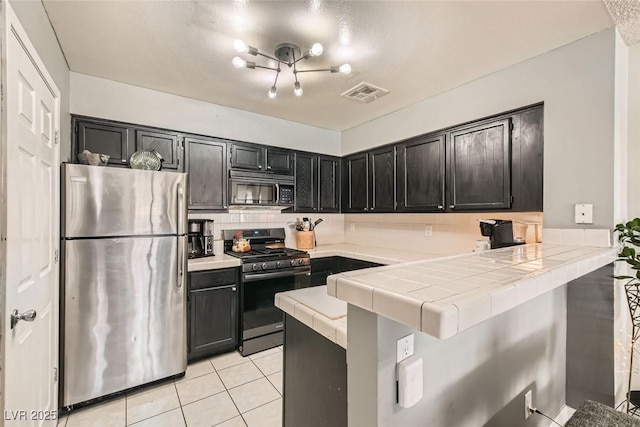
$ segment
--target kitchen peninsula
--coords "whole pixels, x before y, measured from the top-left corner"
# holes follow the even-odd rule
[[[291,318],[314,330],[345,350],[349,425],[414,425],[418,420],[429,425],[481,425],[492,419],[499,424],[517,419],[510,409],[527,389],[534,389],[534,401],[541,407],[560,409],[564,402],[554,402],[547,395],[558,395],[557,387],[561,387],[563,398],[566,354],[566,284],[611,263],[616,257],[616,249],[543,244],[535,244],[462,255],[408,262],[330,276],[327,281],[327,297],[321,296],[321,288],[289,292],[277,295],[276,304]],[[425,359],[423,400],[412,408],[404,409],[395,404],[395,340],[416,331],[416,355]],[[468,409],[456,410],[461,394],[470,393]],[[540,377],[538,371],[549,372],[559,377],[552,380]],[[488,393],[472,393],[480,382]],[[501,370],[507,375],[507,379],[495,377]],[[287,396],[285,363],[285,417]]]

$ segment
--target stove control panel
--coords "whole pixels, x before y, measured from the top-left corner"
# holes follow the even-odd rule
[[[251,260],[245,261],[242,266],[242,272],[258,272],[281,269],[286,269],[310,266],[310,257],[301,257],[292,259],[252,262]]]

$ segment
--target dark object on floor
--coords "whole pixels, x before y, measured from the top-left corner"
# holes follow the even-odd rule
[[[625,413],[614,410],[614,409],[594,401],[585,400],[566,424],[565,427],[640,427],[640,419],[634,417]]]

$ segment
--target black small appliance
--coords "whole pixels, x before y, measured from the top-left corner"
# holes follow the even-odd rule
[[[489,219],[478,220],[482,236],[490,237],[491,250],[492,249],[507,247],[524,244],[524,241],[515,241],[513,235],[513,225],[511,220]]]
[[[196,258],[210,256],[214,256],[213,249],[213,220],[189,220],[188,243],[188,258]]]

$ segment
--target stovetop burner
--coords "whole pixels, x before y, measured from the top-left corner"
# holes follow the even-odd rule
[[[284,247],[286,236],[284,228],[270,228],[266,229],[227,230],[223,230],[225,254],[242,259],[243,263],[257,262],[258,260],[261,262],[273,260],[276,261],[286,259],[296,259],[305,257],[309,257],[307,252],[300,250]],[[232,252],[234,238],[240,231],[243,238],[248,239],[252,250],[248,252]]]
[[[271,258],[288,258],[307,255],[307,252],[295,249],[287,248],[274,249],[257,248],[247,252],[238,253],[231,251],[226,251],[225,253],[232,256],[240,258],[245,262],[249,262],[254,259]]]

